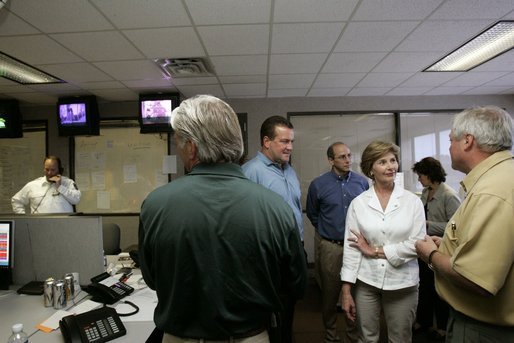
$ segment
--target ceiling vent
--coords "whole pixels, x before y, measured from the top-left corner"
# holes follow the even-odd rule
[[[167,75],[173,78],[188,77],[194,77],[211,76],[213,75],[210,69],[205,61],[200,58],[179,58],[175,59],[161,59],[155,60],[158,64],[164,71]]]

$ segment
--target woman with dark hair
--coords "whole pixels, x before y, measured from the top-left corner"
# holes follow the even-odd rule
[[[418,179],[424,188],[422,192],[421,199],[425,209],[427,234],[430,236],[443,236],[444,230],[448,222],[460,205],[460,200],[455,190],[445,184],[446,178],[446,173],[440,162],[436,159],[432,157],[426,157],[413,165],[412,170],[418,175]],[[417,313],[417,321],[415,327],[415,332],[426,333],[431,337],[437,340],[444,341],[445,337],[445,333],[448,317],[448,306],[436,293],[433,273],[429,268],[426,263],[419,259],[420,271],[420,280],[419,297]],[[436,319],[436,328],[432,329],[434,314]]]

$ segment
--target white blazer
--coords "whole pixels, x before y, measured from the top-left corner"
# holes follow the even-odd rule
[[[416,240],[423,239],[426,233],[424,207],[418,196],[395,185],[385,211],[383,210],[373,187],[362,193],[351,202],[346,220],[346,225],[343,260],[341,272],[341,279],[346,282],[355,283],[357,279],[369,285],[386,290],[395,290],[417,285],[419,281],[419,273],[416,250],[414,245]],[[371,246],[378,246],[383,248],[386,259],[379,259],[364,256],[357,248],[350,247],[348,239],[354,236],[350,231],[350,229],[361,233]]]

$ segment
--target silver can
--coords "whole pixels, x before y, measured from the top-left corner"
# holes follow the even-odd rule
[[[44,299],[44,306],[47,307],[52,307],[53,305],[53,289],[54,279],[51,277],[45,280],[44,285],[44,291],[43,295]]]
[[[64,281],[62,280],[56,280],[53,285],[53,305],[54,309],[60,309],[65,308],[67,303],[66,301],[66,297],[64,285]]]
[[[70,301],[74,299],[75,295],[74,283],[74,279],[73,274],[69,273],[64,276],[64,284],[66,299],[68,301]]]

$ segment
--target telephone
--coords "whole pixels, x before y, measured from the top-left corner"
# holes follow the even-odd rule
[[[66,343],[103,343],[117,338],[126,334],[126,330],[115,310],[109,307],[102,307],[81,314],[65,316],[59,322],[60,329]]]
[[[113,304],[134,291],[134,288],[128,285],[113,277],[108,273],[105,272],[94,277],[90,279],[92,283],[85,288],[85,291],[93,296],[92,300],[98,302],[106,304]]]

